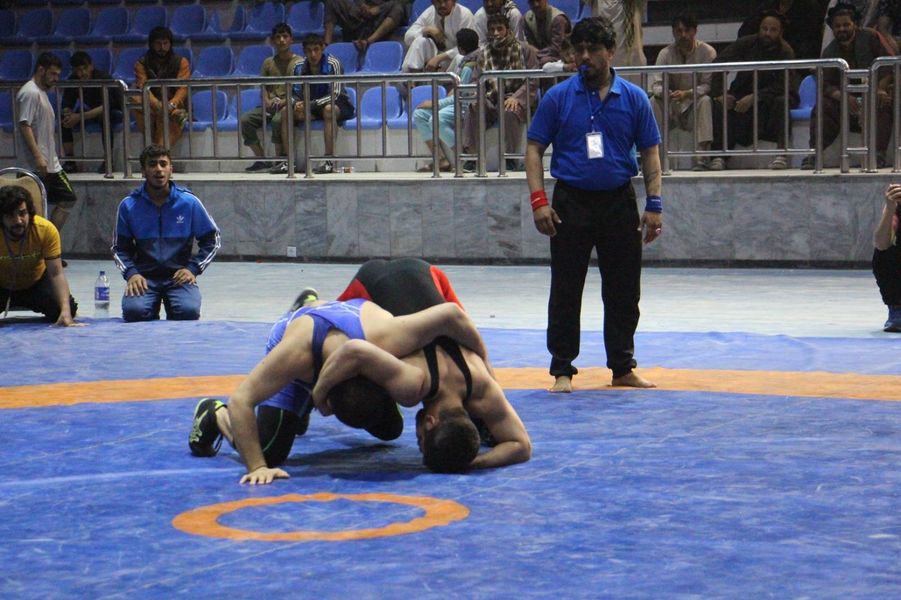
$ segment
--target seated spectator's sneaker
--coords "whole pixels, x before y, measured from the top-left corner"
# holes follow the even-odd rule
[[[901,333],[901,305],[894,305],[888,307],[888,319],[884,326],[884,332],[892,332]]]
[[[769,169],[774,170],[784,170],[788,168],[788,162],[786,156],[782,155],[780,156],[776,156],[769,164]]]
[[[815,170],[815,157],[811,156],[805,156],[802,161],[800,168],[802,170]]]
[[[266,161],[256,161],[245,169],[246,172],[257,172],[266,170],[270,169],[274,166],[272,162]]]
[[[877,155],[877,168],[885,168],[889,166],[888,161],[884,152],[878,152]]]
[[[226,406],[223,402],[213,398],[204,398],[199,401],[195,408],[193,424],[189,437],[189,448],[194,456],[205,457],[211,457],[217,454],[221,446],[223,437],[217,425],[215,414],[217,410]]]
[[[524,164],[522,160],[516,159],[506,159],[505,164],[506,170],[514,172],[524,171]]]
[[[710,169],[710,165],[709,160],[705,157],[698,157],[693,162],[692,171],[698,172],[707,171]]]
[[[720,157],[715,157],[710,160],[709,167],[710,171],[721,171],[726,168],[726,164],[724,159]]]
[[[335,168],[332,161],[326,160],[318,167],[313,169],[312,172],[315,174],[331,174],[335,172]]]
[[[295,311],[320,299],[318,293],[314,288],[305,288],[297,297],[291,307],[291,312]]]
[[[281,161],[274,165],[269,171],[270,174],[288,174],[288,169],[287,162]]]
[[[97,168],[96,171],[97,174],[105,175],[106,173],[106,168],[105,163],[101,163]]]
[[[76,173],[78,172],[78,167],[76,162],[69,160],[71,161],[65,161],[62,165],[63,169],[67,174]]]
[[[467,173],[471,173],[475,172],[476,168],[476,161],[472,160],[468,160],[463,162],[463,171]]]

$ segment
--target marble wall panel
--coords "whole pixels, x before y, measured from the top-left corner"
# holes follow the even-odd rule
[[[419,256],[423,255],[423,207],[422,188],[417,184],[409,185],[405,184],[390,186],[390,255],[394,257]]]
[[[360,255],[357,186],[352,183],[330,183],[326,188],[326,212],[327,242],[326,255],[332,257],[356,257]]]
[[[294,190],[283,182],[277,182],[271,185],[258,186],[234,197],[234,210],[236,231],[235,240],[241,255],[285,257],[287,245],[294,245],[295,207]]]
[[[295,187],[295,209],[294,244],[297,248],[298,257],[326,257],[328,244],[327,203],[327,184],[319,182],[304,182]]]
[[[486,258],[490,257],[488,238],[488,231],[485,204],[485,196],[487,187],[483,185],[464,184],[453,187],[454,219],[453,224],[455,239],[455,257],[466,258],[482,257]]]
[[[357,206],[359,226],[359,252],[362,256],[371,257],[388,257],[391,253],[391,242],[393,217],[392,213],[393,209],[391,201],[392,195],[392,189],[378,182],[373,181],[356,186],[357,196]]]
[[[735,243],[735,260],[790,261],[806,261],[812,259],[810,252],[810,221],[811,199],[808,195],[805,186],[783,180],[759,177],[754,185],[733,182],[723,188],[722,193],[731,195],[735,204],[733,220]]]
[[[422,182],[419,187],[419,192],[422,204],[422,225],[423,235],[422,242],[423,256],[429,258],[451,258],[456,256],[455,214],[454,191],[459,184],[441,180],[428,179]]]
[[[488,193],[485,198],[486,222],[489,239],[489,253],[492,258],[508,260],[513,260],[522,256],[522,239],[520,210],[521,198],[527,194],[527,189],[520,180],[512,180],[504,183]]]

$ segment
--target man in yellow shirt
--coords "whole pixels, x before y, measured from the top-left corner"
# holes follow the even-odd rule
[[[47,319],[60,326],[75,326],[74,316],[77,310],[77,304],[72,296],[62,267],[60,238],[58,230],[51,222],[36,214],[33,201],[29,193],[22,187],[11,185],[0,188],[0,215],[2,219],[2,242],[0,246],[0,306],[5,314],[11,306],[22,307],[44,314]]]

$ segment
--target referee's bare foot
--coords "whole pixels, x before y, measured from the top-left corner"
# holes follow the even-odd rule
[[[618,377],[612,379],[612,386],[622,386],[640,388],[653,388],[657,387],[655,384],[641,377],[633,371],[625,375]]]
[[[552,393],[568,393],[572,392],[572,378],[569,376],[557,376],[554,385],[547,390]]]

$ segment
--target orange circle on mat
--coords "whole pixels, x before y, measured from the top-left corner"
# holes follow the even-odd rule
[[[276,497],[252,498],[209,505],[179,514],[171,521],[174,527],[187,533],[200,536],[238,540],[277,541],[342,541],[382,537],[414,533],[438,526],[444,526],[467,517],[470,510],[457,502],[429,497],[407,496],[380,493],[350,494],[317,493],[304,495],[290,494]],[[244,508],[289,503],[316,502],[330,502],[337,500],[393,503],[416,507],[425,511],[425,515],[406,522],[394,523],[377,528],[336,531],[296,531],[277,533],[260,532],[223,526],[217,521],[221,516]]]

